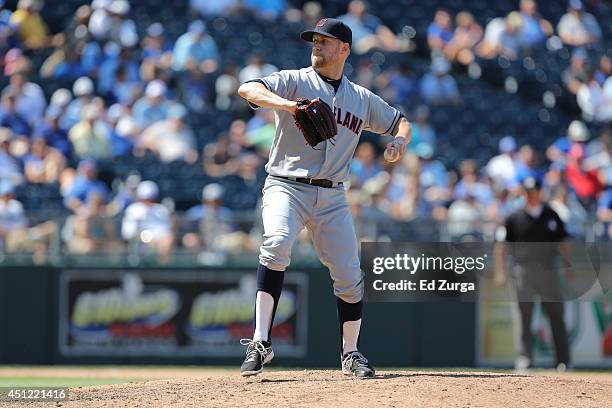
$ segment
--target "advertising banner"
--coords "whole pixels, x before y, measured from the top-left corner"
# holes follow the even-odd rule
[[[254,274],[216,271],[138,270],[75,270],[62,270],[60,279],[59,342],[60,352],[65,356],[187,356],[210,357],[239,356],[245,352],[239,342],[241,338],[251,338],[253,328],[253,317],[256,283]],[[288,357],[300,357],[306,354],[307,314],[307,276],[299,272],[286,273],[283,293],[278,305],[272,332],[275,348]]]

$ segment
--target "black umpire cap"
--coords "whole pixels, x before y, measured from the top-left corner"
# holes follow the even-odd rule
[[[352,47],[352,32],[350,28],[340,20],[332,18],[323,18],[317,22],[315,29],[302,32],[299,37],[308,42],[313,42],[313,35],[316,33],[325,36],[338,39],[343,42],[348,43]]]

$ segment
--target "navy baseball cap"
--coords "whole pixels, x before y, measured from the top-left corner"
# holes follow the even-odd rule
[[[352,46],[352,32],[350,28],[340,20],[332,18],[323,18],[317,22],[315,29],[302,32],[299,37],[308,42],[313,42],[313,35],[318,34],[329,37],[338,39],[343,42],[349,43],[349,46]]]

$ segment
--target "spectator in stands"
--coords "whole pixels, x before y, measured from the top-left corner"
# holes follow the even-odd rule
[[[477,198],[474,191],[467,191],[464,197],[456,200],[451,204],[448,210],[448,231],[452,241],[461,242],[471,242],[481,240],[481,229],[485,220],[483,216],[485,208]]]
[[[6,76],[10,76],[17,72],[30,70],[32,67],[31,61],[26,57],[23,54],[22,50],[18,48],[13,48],[8,50],[4,56],[4,73]]]
[[[185,216],[187,231],[183,238],[183,245],[192,252],[197,252],[201,250],[213,251],[220,250],[227,250],[226,245],[229,237],[236,229],[234,225],[234,217],[232,211],[223,204],[225,191],[224,187],[216,183],[211,183],[204,187],[202,193],[202,203],[188,210]]]
[[[437,57],[442,57],[444,49],[451,41],[453,37],[452,16],[450,11],[445,9],[440,9],[436,11],[433,22],[427,27],[427,39],[428,45],[432,53],[432,58]]]
[[[5,0],[0,0],[0,53],[6,52],[9,48],[14,47],[16,42],[13,37],[14,33],[14,28],[10,22],[12,14],[10,10],[4,8]]]
[[[16,94],[16,109],[19,114],[27,120],[32,129],[36,128],[40,123],[43,117],[47,105],[44,94],[40,86],[33,82],[27,80],[27,71],[16,71],[10,78],[10,86]]]
[[[2,102],[0,113],[0,127],[10,128],[14,136],[29,137],[31,134],[32,130],[26,119],[22,115],[17,112],[17,100],[18,94],[12,87],[8,87],[3,90],[1,98]]]
[[[108,40],[129,48],[136,46],[138,43],[138,36],[136,26],[133,20],[129,19],[129,15],[131,7],[129,2],[126,0],[112,0],[106,10],[110,16],[110,25],[108,28]]]
[[[352,48],[356,54],[363,54],[375,49],[393,52],[404,52],[410,50],[410,44],[403,39],[398,37],[377,17],[369,13],[367,3],[361,0],[353,0],[348,5],[347,14],[336,17],[352,29]]]
[[[581,85],[587,81],[587,72],[589,68],[589,60],[587,52],[582,48],[576,48],[572,53],[569,67],[563,71],[561,78],[567,90],[569,90],[573,95],[577,94]]]
[[[49,30],[47,26],[39,12],[42,7],[42,2],[38,0],[19,0],[16,11],[11,15],[11,24],[17,27],[17,31],[21,41],[27,48],[35,50],[49,47],[51,39],[49,35]]]
[[[584,6],[581,0],[570,0],[569,5],[568,12],[562,16],[557,26],[557,30],[562,41],[569,46],[578,47],[593,45],[598,44],[601,40],[602,34],[601,29],[597,21],[593,15],[588,13],[584,10]]]
[[[253,53],[249,58],[248,64],[240,70],[238,77],[240,83],[243,83],[253,79],[265,77],[280,70],[275,66],[266,62],[263,56],[259,53]]]
[[[195,66],[191,66],[180,75],[179,86],[181,101],[186,106],[192,111],[200,113],[204,110],[208,102],[210,90],[209,81],[206,74]]]
[[[460,167],[461,178],[454,187],[453,198],[458,200],[465,199],[470,194],[474,196],[477,200],[480,203],[484,206],[491,204],[494,198],[493,192],[489,185],[479,180],[478,173],[478,168],[475,161],[470,159],[468,159],[461,162]]]
[[[173,105],[168,112],[168,119],[153,124],[144,130],[140,136],[138,142],[138,149],[151,151],[159,157],[161,161],[166,163],[178,160],[182,160],[188,163],[194,163],[198,157],[195,138],[193,131],[184,121],[187,111],[185,107],[181,105]]]
[[[107,10],[112,0],[93,0],[91,4],[92,14],[88,23],[88,30],[96,40],[103,42],[107,40],[111,25],[111,17]]]
[[[92,39],[87,27],[91,13],[91,8],[87,5],[83,5],[77,9],[74,16],[62,33],[56,35],[53,39],[55,50],[44,62],[40,68],[40,77],[45,78],[53,77],[72,80],[87,74],[88,70],[81,62],[81,58],[83,51],[87,45]]]
[[[413,126],[413,135],[409,149],[416,151],[417,148],[422,145],[427,145],[431,150],[433,155],[435,151],[436,143],[436,133],[434,128],[429,123],[429,117],[430,113],[429,108],[425,105],[421,105],[415,108]]]
[[[598,67],[595,73],[595,78],[598,84],[603,87],[606,80],[612,76],[612,61],[610,55],[603,54],[600,58]]]
[[[47,109],[47,113],[51,110],[55,110],[59,113],[59,117],[62,118],[65,114],[68,106],[72,99],[72,95],[68,89],[64,88],[58,88],[52,93]]]
[[[112,154],[113,157],[122,156],[129,156],[132,152],[139,136],[139,127],[130,115],[126,115],[121,117],[111,133],[111,141],[110,139]]]
[[[612,240],[612,167],[608,167],[605,178],[607,187],[600,195],[597,206],[597,220],[603,224],[603,237],[608,241]]]
[[[380,91],[381,96],[392,105],[410,106],[418,97],[418,80],[408,64],[403,63],[388,70],[383,71],[375,80],[375,85]]]
[[[543,179],[543,172],[539,165],[537,153],[530,145],[527,144],[522,146],[519,150],[516,162],[515,175],[516,182],[520,184],[527,178],[533,178],[541,183]]]
[[[415,153],[419,160],[419,215],[432,218],[440,221],[446,219],[447,215],[447,203],[451,201],[451,196],[449,188],[449,179],[448,172],[443,163],[433,158],[433,148],[427,144],[419,144],[415,149]]]
[[[141,42],[142,55],[142,59],[151,59],[161,64],[165,67],[170,66],[164,61],[171,61],[172,55],[172,49],[169,44],[166,43],[164,36],[165,31],[164,27],[161,23],[157,22],[152,24],[147,28],[146,35]]]
[[[571,187],[586,210],[591,211],[602,188],[597,169],[587,169],[584,163],[585,154],[583,145],[579,144],[574,144],[570,149],[568,156],[568,163],[566,169],[566,175],[569,186]]]
[[[509,59],[514,60],[518,58],[520,53],[524,48],[521,37],[521,32],[523,25],[523,19],[520,13],[515,11],[508,14],[505,20],[505,26],[500,36],[499,48],[496,53]]]
[[[356,150],[354,160],[352,161],[350,174],[352,187],[359,188],[369,179],[376,177],[383,169],[377,157],[374,145],[369,142],[361,142]]]
[[[173,104],[166,98],[167,90],[166,84],[160,80],[155,80],[146,85],[144,96],[138,100],[136,102],[133,107],[133,117],[137,124],[143,129],[157,122],[167,119],[169,111]]]
[[[499,155],[491,158],[486,166],[486,174],[492,179],[497,190],[501,190],[513,187],[516,179],[516,171],[515,156],[517,149],[516,141],[513,136],[504,136],[499,143]]]
[[[90,20],[92,12],[92,8],[86,4],[79,7],[76,11],[73,17],[67,25],[62,34],[59,35],[58,46],[61,49],[81,50],[92,38],[91,33],[87,30],[87,26]]]
[[[84,205],[90,193],[95,192],[100,194],[104,197],[105,201],[109,198],[109,191],[106,185],[98,179],[97,164],[92,160],[81,160],[78,165],[76,173],[64,188],[64,203],[66,207],[76,212]]]
[[[464,65],[468,65],[473,62],[474,58],[473,50],[483,37],[483,29],[475,20],[472,14],[466,11],[462,11],[456,15],[456,26],[451,40],[444,46],[444,55],[451,61],[456,61]]]
[[[134,46],[135,44],[128,46],[119,44],[112,42],[108,42],[104,47],[104,51],[98,62],[97,75],[97,90],[100,95],[106,95],[111,92],[113,86],[117,79],[117,73],[122,66],[125,70],[125,75],[129,81],[140,81],[140,65],[139,54]]]
[[[27,221],[23,207],[21,203],[14,199],[15,191],[14,187],[10,183],[4,182],[0,182],[0,249],[4,249],[8,235],[19,230],[25,230],[27,226]]]
[[[240,147],[242,151],[251,150],[248,140],[247,135],[247,126],[244,120],[238,119],[231,122],[229,129],[229,134],[230,142]],[[256,111],[257,116],[258,111]]]
[[[142,93],[143,85],[141,81],[129,77],[125,66],[120,66],[116,75],[116,80],[112,86],[111,91],[111,96],[120,104],[126,106],[131,106]]]
[[[519,4],[520,12],[522,19],[522,24],[520,32],[521,43],[526,47],[530,48],[536,45],[544,43],[553,33],[553,28],[551,23],[541,17],[537,10],[537,5],[535,0],[521,0]]]
[[[590,136],[589,130],[583,122],[578,120],[574,120],[569,124],[567,131],[567,136],[563,136],[557,139],[552,145],[547,148],[546,153],[546,158],[563,170],[567,163],[567,156],[572,145],[577,143],[584,144],[589,140]]]
[[[118,237],[114,220],[106,213],[105,200],[105,196],[93,190],[88,196],[86,204],[74,215],[71,221],[72,230],[70,238],[67,242],[68,252],[79,254],[104,253],[115,253],[118,249]]]
[[[203,152],[203,157],[204,173],[212,177],[219,177],[236,172],[239,164],[239,157],[242,149],[241,146],[231,141],[227,133],[223,133],[216,141],[206,145]]]
[[[56,225],[51,221],[47,221],[28,229],[28,221],[22,204],[14,198],[15,194],[15,189],[10,183],[0,183],[0,252],[4,249],[8,252],[32,252],[34,263],[43,263],[52,238],[56,229]]]
[[[190,0],[189,3],[190,8],[195,15],[199,15],[206,18],[211,18],[219,16],[226,16],[238,11],[241,4],[240,0],[217,0],[213,1],[207,0]]]
[[[99,159],[111,157],[110,135],[110,130],[107,125],[102,119],[103,112],[101,106],[101,102],[94,101],[83,107],[81,114],[82,119],[69,130],[69,138],[73,146],[76,156],[80,158],[90,158]]]
[[[609,127],[603,127],[599,133],[599,136],[587,144],[585,146],[585,165],[589,168],[594,168],[602,170],[608,167],[612,162],[612,129]],[[602,181],[605,185],[606,179],[600,177]]]
[[[94,94],[94,82],[88,77],[83,76],[77,79],[74,83],[72,89],[75,98],[68,105],[63,119],[61,123],[62,128],[69,129],[81,120],[81,112],[84,106],[88,105],[93,100]]]
[[[56,183],[59,179],[60,174],[64,169],[66,164],[65,159],[61,153],[53,148],[48,146],[44,138],[39,136],[33,138],[30,149],[30,153],[25,156],[23,160],[24,168],[24,173],[27,180],[31,183],[45,184],[50,183]]]
[[[51,108],[47,110],[46,119],[41,129],[40,134],[45,140],[47,145],[55,149],[62,154],[65,158],[70,159],[72,158],[72,145],[68,137],[68,132],[64,129],[60,127],[61,110],[55,106],[51,106]]]
[[[267,157],[274,140],[276,130],[275,123],[275,116],[273,110],[266,109],[261,111],[259,114],[263,119],[263,123],[249,130],[246,135],[249,145],[259,152],[262,157]]]
[[[215,87],[216,99],[215,104],[216,108],[220,110],[239,109],[240,107],[244,107],[243,100],[238,96],[237,91],[240,85],[240,81],[238,79],[238,69],[237,65],[231,63],[226,65],[222,74],[215,80]]]
[[[171,213],[167,208],[156,202],[159,198],[159,190],[157,184],[152,181],[141,181],[137,189],[137,195],[138,201],[128,206],[122,221],[121,233],[124,240],[128,241],[130,249],[139,252],[151,250],[160,255],[160,260],[167,261],[172,249],[174,242],[174,236]]]
[[[505,17],[495,17],[486,26],[483,40],[477,47],[477,53],[480,57],[490,59],[496,57],[500,48],[501,38],[505,28]]]
[[[449,74],[450,66],[449,62],[443,58],[433,58],[430,70],[421,80],[420,89],[421,98],[429,105],[434,105],[461,104],[461,99],[457,84],[454,78]]]
[[[217,68],[219,59],[219,54],[215,40],[211,36],[207,34],[205,24],[200,20],[196,20],[190,24],[188,31],[177,39],[173,51],[173,59],[172,68],[177,71],[183,71],[189,69],[199,69],[205,74],[213,73]]]
[[[24,179],[17,162],[11,155],[9,151],[9,143],[12,137],[12,131],[8,128],[0,127],[0,181],[3,180],[13,185],[21,184]]]
[[[267,158],[263,158],[259,155],[245,151],[239,158],[239,163],[236,175],[239,176],[242,182],[242,186],[245,190],[254,189],[261,189],[262,187],[261,183],[262,177],[263,164]]]
[[[411,220],[418,216],[418,204],[420,200],[419,189],[419,174],[418,161],[413,154],[408,154],[399,162],[393,168],[386,193],[386,195],[389,205],[388,211],[393,219],[402,220]],[[377,184],[381,184],[376,176]]]
[[[590,122],[592,121],[604,123],[608,123],[612,122],[612,77],[609,77],[602,86],[597,82],[593,69],[586,69],[586,80],[579,88],[576,96],[578,105],[582,111],[583,119]]]
[[[124,181],[119,185],[117,193],[109,205],[108,203],[107,210],[109,215],[114,216],[123,213],[128,206],[137,201],[137,190],[142,179],[139,173],[135,171],[131,171]]]

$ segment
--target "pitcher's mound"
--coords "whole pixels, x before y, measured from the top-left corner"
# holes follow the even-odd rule
[[[283,407],[499,407],[589,407],[600,408],[609,404],[612,393],[612,377],[605,375],[583,375],[570,373],[563,375],[526,375],[479,372],[438,372],[380,371],[374,379],[360,380],[344,376],[339,371],[315,370],[298,371],[266,371],[258,376],[243,378],[236,372],[152,381],[137,383],[71,389],[70,400],[62,403],[62,407],[106,407],[110,406],[133,407],[245,407],[250,406],[276,408]]]

